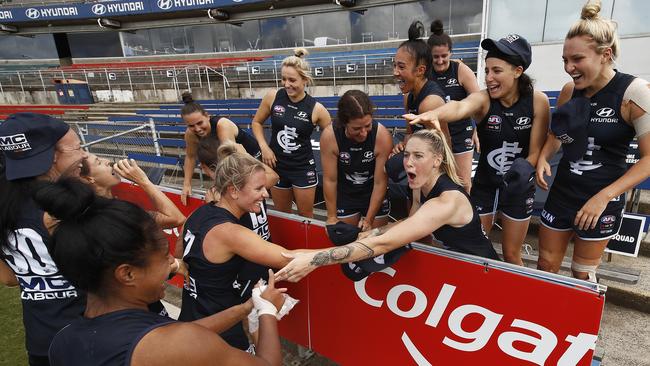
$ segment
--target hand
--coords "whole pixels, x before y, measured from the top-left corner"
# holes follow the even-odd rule
[[[267,165],[272,168],[275,168],[277,160],[275,155],[273,151],[268,147],[263,147],[262,149],[261,147],[262,157],[262,161]]]
[[[336,216],[332,217],[327,216],[326,225],[333,225],[337,223],[338,222],[338,218]]]
[[[361,218],[359,222],[358,227],[361,228],[362,232],[364,232],[368,231],[373,228],[372,227],[373,221],[371,220],[367,220],[367,218]]]
[[[150,181],[149,180],[146,174],[137,164],[135,160],[131,159],[122,159],[117,162],[113,165],[113,169],[118,175],[135,183],[139,185],[142,185]]]
[[[373,237],[381,235],[381,230],[378,228],[373,228],[375,229],[364,231],[362,231],[362,232],[358,234],[357,240],[361,240],[361,239]]]
[[[181,195],[181,201],[183,205],[187,205],[187,201],[188,197],[192,195],[192,189],[191,185],[185,185],[184,183]]]
[[[275,288],[275,279],[273,271],[270,269],[268,270],[269,278],[268,284],[266,288],[261,294],[261,298],[271,303],[276,307],[277,311],[279,311],[284,303],[285,299],[284,293],[288,290],[285,288]]]
[[[275,281],[282,281],[297,282],[303,278],[316,268],[316,266],[312,264],[315,253],[322,253],[322,251],[315,252],[305,252],[281,253],[286,258],[292,259],[287,265],[275,274]]]
[[[185,282],[188,283],[190,282],[189,271],[189,269],[186,263],[181,259],[175,258],[175,262],[173,263],[172,264],[172,273],[178,274],[183,276]]]
[[[420,124],[421,125],[428,129],[435,129],[442,132],[439,120],[438,119],[438,113],[434,111],[428,111],[419,115],[411,114],[411,113],[403,115],[403,119],[404,117],[410,125]]]
[[[574,223],[578,228],[580,230],[594,229],[598,223],[600,217],[607,205],[609,201],[606,197],[598,193],[587,201],[577,213],[575,218]]]
[[[480,153],[480,143],[476,129],[473,130],[472,138],[472,142],[474,146],[475,151],[478,153]]]
[[[405,145],[403,141],[399,141],[393,148],[390,156],[398,154],[404,150]]]
[[[551,167],[547,160],[543,157],[539,157],[536,168],[536,177],[537,185],[544,190],[548,190],[548,184],[545,179],[544,176],[550,177],[552,173],[551,171]]]

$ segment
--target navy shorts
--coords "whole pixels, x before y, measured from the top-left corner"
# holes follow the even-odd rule
[[[501,212],[501,214],[510,219],[516,221],[521,221],[528,220],[532,214],[534,201],[535,187],[533,186],[527,191],[516,197],[499,197],[496,209],[494,206],[497,188],[477,183],[472,185],[470,197],[480,216],[489,215],[495,213],[495,211]]]
[[[460,154],[469,152],[473,151],[474,147],[472,139],[474,128],[471,120],[464,122],[456,122],[449,124],[450,135],[452,142],[452,152],[455,154]]]
[[[363,206],[351,204],[343,204],[339,202],[337,205],[337,218],[346,218],[361,214],[361,216],[366,216],[368,208],[368,205],[363,205]],[[382,218],[387,217],[390,213],[390,207],[391,209],[390,201],[386,198],[385,198],[375,216],[375,218]],[[348,202],[348,200],[344,200]]]
[[[618,233],[621,226],[625,199],[624,193],[617,200],[609,202],[605,209],[598,219],[598,223],[594,229],[580,230],[574,224],[574,222],[578,209],[572,209],[567,207],[561,203],[561,198],[557,198],[557,196],[549,197],[545,203],[541,216],[541,224],[548,228],[557,231],[574,231],[577,237],[583,240],[589,240],[593,241],[609,239]]]
[[[276,168],[276,171],[280,178],[278,182],[274,187],[280,189],[303,188],[308,188],[315,187],[318,183],[318,177],[314,166],[307,168],[291,170]]]

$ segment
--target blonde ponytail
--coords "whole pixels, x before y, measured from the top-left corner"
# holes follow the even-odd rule
[[[427,142],[434,154],[438,154],[442,156],[442,161],[440,169],[455,183],[462,186],[463,183],[457,172],[456,162],[452,151],[443,135],[440,131],[432,129],[426,129],[415,132],[410,138],[419,138],[424,141]]]
[[[601,0],[589,0],[583,7],[581,13],[581,18],[573,24],[567,34],[566,39],[570,39],[579,36],[588,36],[595,44],[594,49],[598,54],[602,54],[607,48],[611,48],[612,52],[612,61],[615,61],[619,54],[620,50],[618,36],[616,30],[617,26],[612,20],[601,18],[599,14],[601,9]]]

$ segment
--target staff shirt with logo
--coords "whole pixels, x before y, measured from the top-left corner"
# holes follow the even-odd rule
[[[277,168],[282,170],[299,169],[313,169],[315,165],[311,142],[311,135],[314,129],[314,125],[312,122],[312,115],[316,102],[314,98],[307,94],[301,101],[295,103],[290,100],[285,89],[281,89],[277,91],[276,96],[271,108],[272,133],[270,147],[274,153],[277,159]]]
[[[622,176],[627,170],[626,158],[629,144],[634,138],[635,130],[622,119],[621,108],[624,93],[635,77],[618,71],[609,83],[590,98],[591,107],[588,124],[588,139],[587,150],[584,156],[578,161],[572,161],[562,158],[558,167],[557,174],[549,194],[549,199],[557,197],[565,204],[578,209],[590,198]],[[574,90],[573,97],[583,96],[583,91]]]
[[[510,168],[515,159],[519,157],[527,158],[529,152],[530,138],[534,116],[533,99],[533,94],[521,95],[518,101],[510,107],[504,107],[498,99],[490,99],[490,110],[476,128],[481,146],[481,152],[474,182],[497,188],[501,183],[504,175]]]

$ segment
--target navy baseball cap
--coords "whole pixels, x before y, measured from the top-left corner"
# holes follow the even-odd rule
[[[69,131],[69,126],[64,122],[47,115],[34,113],[16,113],[9,116],[0,126],[0,146],[5,158],[5,176],[8,181],[24,178],[40,176],[48,171],[53,163],[56,143]]]
[[[368,272],[377,272],[382,270],[397,262],[401,256],[409,250],[410,250],[410,245],[400,247],[391,251],[373,258],[366,259],[358,262],[356,262],[362,269]]]
[[[338,221],[336,224],[326,225],[326,230],[329,238],[331,242],[338,246],[344,245],[352,242],[356,240],[361,229],[356,226],[348,224],[342,221]]]
[[[341,269],[343,274],[351,280],[355,282],[359,281],[367,277],[370,273],[366,271],[360,266],[355,262],[349,263],[341,263]]]
[[[529,191],[535,184],[534,180],[535,174],[535,168],[524,158],[520,157],[515,159],[510,168],[504,175],[501,185],[500,196],[500,201],[507,202],[511,199],[515,199],[521,197],[524,193]]]
[[[505,37],[495,41],[489,38],[485,39],[481,42],[481,47],[489,52],[486,57],[494,57],[502,59],[516,66],[522,66],[525,71],[528,68],[532,62],[532,51],[531,46],[527,40],[521,36],[516,34],[510,34]]]
[[[394,155],[388,159],[385,165],[385,169],[388,176],[393,182],[398,183],[406,179],[407,174],[406,174],[403,161],[404,157],[404,151]]]
[[[591,108],[589,99],[582,97],[574,97],[561,106],[556,108],[552,115],[551,124],[551,129],[553,133],[562,143],[563,156],[571,161],[576,161],[582,158],[587,151],[588,137],[588,124]]]

